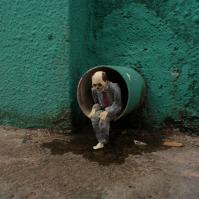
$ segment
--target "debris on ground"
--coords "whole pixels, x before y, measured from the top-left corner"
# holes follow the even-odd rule
[[[139,140],[134,140],[135,145],[144,146],[148,145],[144,142],[138,141]]]
[[[185,146],[181,143],[174,141],[167,141],[163,142],[164,147],[165,146],[174,147],[181,147]]]

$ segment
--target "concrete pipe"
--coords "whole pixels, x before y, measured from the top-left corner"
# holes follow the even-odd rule
[[[92,97],[91,89],[92,85],[91,76],[97,71],[105,71],[107,74],[109,80],[115,83],[118,83],[121,89],[122,99],[123,108],[120,114],[115,120],[117,120],[125,115],[126,115],[131,112],[139,106],[143,101],[145,94],[145,84],[143,79],[140,74],[133,69],[128,67],[101,65],[103,66],[97,66],[88,70],[81,78],[78,84],[77,93],[77,97],[78,103],[83,113],[88,117],[94,103]]]

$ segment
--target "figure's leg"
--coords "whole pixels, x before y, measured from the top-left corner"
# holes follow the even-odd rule
[[[110,125],[111,118],[107,116],[106,120],[101,120],[100,117],[100,113],[104,111],[102,110],[98,110],[100,111],[97,111],[95,115],[91,117],[92,125],[96,135],[96,137],[99,143],[95,146],[92,148],[96,149],[103,148],[104,146],[104,144],[108,143],[109,139],[109,135]]]
[[[109,117],[107,117],[106,120],[100,120],[99,122],[100,136],[99,136],[100,138],[100,142],[104,144],[108,142],[109,140],[109,135],[110,125],[110,121],[111,121]]]
[[[101,110],[100,110],[96,112],[95,115],[92,116],[91,119],[92,124],[94,131],[96,135],[97,140],[100,142],[101,132],[99,131],[101,131],[99,127],[100,115],[100,113],[103,111]]]

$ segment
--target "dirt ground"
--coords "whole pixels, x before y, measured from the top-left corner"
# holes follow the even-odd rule
[[[178,199],[199,199],[199,137],[195,136],[187,135],[177,131],[165,131],[153,133],[129,129],[121,132],[112,132],[110,142],[105,149],[95,151],[91,148],[96,142],[95,136],[89,128],[82,129],[75,133],[66,132],[65,134],[38,129],[36,130],[18,129],[6,127],[0,127],[0,198],[5,199],[13,198],[18,199],[30,198],[35,199],[93,199]],[[185,147],[167,147],[162,144],[166,139],[183,143]],[[134,139],[141,141],[146,142],[146,146],[134,145]]]

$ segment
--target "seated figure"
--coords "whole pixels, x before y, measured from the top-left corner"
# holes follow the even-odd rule
[[[91,120],[93,128],[95,132],[98,143],[97,145],[92,148],[94,149],[98,149],[103,148],[105,144],[109,142],[109,136],[110,122],[116,118],[119,114],[120,113],[122,108],[121,91],[119,85],[108,80],[106,73],[102,71],[96,71],[92,77],[92,88],[91,88],[94,104],[91,111],[89,115],[89,117]]]

